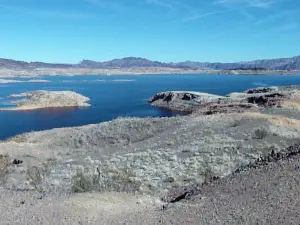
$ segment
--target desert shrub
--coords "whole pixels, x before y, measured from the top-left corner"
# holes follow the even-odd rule
[[[37,190],[42,190],[39,187],[39,186],[42,182],[43,178],[43,169],[36,166],[28,166],[27,173],[26,172],[27,178],[30,182],[31,185]]]
[[[13,141],[19,143],[26,142],[28,138],[27,139],[27,134],[19,134],[21,135],[17,135],[13,137],[8,139],[8,141]]]
[[[84,173],[82,170],[77,170],[76,174],[72,177],[71,182],[71,186],[72,192],[79,193],[88,192],[92,190],[93,184],[92,179],[93,181],[92,176],[89,175]]]
[[[134,180],[134,176],[133,172],[127,169],[120,169],[118,170],[112,171],[103,181],[102,179],[103,184],[103,188],[106,190],[112,191],[123,192],[134,192],[138,190],[141,184],[140,182]]]
[[[263,139],[267,136],[268,132],[266,129],[262,128],[259,128],[255,130],[255,134],[256,138],[261,139]]]
[[[208,184],[217,179],[219,178],[213,173],[213,171],[209,168],[207,168],[203,173],[202,175],[204,176],[204,184]]]
[[[230,126],[232,127],[236,127],[240,125],[240,121],[238,120],[234,120]]]
[[[48,158],[46,161],[38,165],[32,165],[29,163],[27,167],[26,175],[27,179],[30,183],[37,191],[42,192],[44,191],[42,187],[43,181],[46,176],[50,174],[49,173],[52,165],[53,166],[55,164],[56,160],[55,158]]]
[[[0,182],[3,183],[4,183],[5,180],[9,172],[9,169],[11,164],[11,160],[9,156],[8,155],[4,155],[0,154]]]
[[[110,170],[104,169],[106,170],[101,171],[97,167],[97,173],[93,174],[86,173],[82,170],[78,170],[71,180],[71,186],[72,192],[79,193],[87,192],[92,191],[97,191],[101,192],[105,191],[128,192],[134,192],[138,190],[141,184],[141,183],[133,179],[133,173],[128,170]]]

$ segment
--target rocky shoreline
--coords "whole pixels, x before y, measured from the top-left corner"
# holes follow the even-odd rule
[[[24,69],[0,68],[0,78],[35,78],[47,75],[48,76],[69,76],[92,75],[149,75],[172,74],[176,75],[179,74],[185,75],[186,74],[208,74],[231,75],[294,75],[300,75],[299,71],[272,70],[223,70],[201,69],[184,69],[176,68],[154,67],[133,67],[131,68],[111,68],[105,69],[83,68],[46,68]]]
[[[148,102],[154,106],[174,111],[185,113],[201,113],[205,115],[228,112],[235,112],[233,111],[242,112],[250,110],[257,111],[258,108],[278,108],[297,109],[300,105],[300,86],[284,86],[282,87],[270,87],[266,88],[264,87],[247,90],[241,93],[232,93],[225,96],[218,96],[200,92],[176,91],[172,91],[159,93],[149,99]]]

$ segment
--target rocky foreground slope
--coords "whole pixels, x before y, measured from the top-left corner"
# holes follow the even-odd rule
[[[91,105],[87,103],[90,99],[80,94],[70,91],[33,91],[35,92],[30,92],[18,94],[14,94],[7,97],[10,101],[12,105],[17,105],[14,107],[0,108],[0,110],[7,111],[21,111],[48,108],[83,107],[88,107]]]
[[[37,217],[46,219],[47,215],[51,218],[50,211],[61,219],[66,215],[66,221],[73,224],[76,217],[78,224],[95,224],[105,220],[109,224],[123,224],[127,220],[128,224],[138,224],[143,220],[150,224],[223,224],[228,220],[230,224],[242,224],[249,213],[257,214],[254,207],[259,200],[258,193],[264,193],[277,212],[275,218],[288,216],[293,207],[287,208],[285,204],[277,205],[278,192],[271,190],[274,185],[284,197],[282,201],[286,202],[295,200],[294,195],[300,182],[296,167],[297,159],[285,167],[285,160],[299,154],[300,114],[298,107],[299,86],[285,87],[260,88],[223,97],[196,93],[173,93],[167,103],[188,104],[191,115],[171,118],[120,118],[110,122],[73,128],[67,128],[23,134],[0,143],[0,171],[2,191],[12,199],[28,202],[44,209],[47,213],[41,210]],[[226,179],[238,175],[240,180],[244,175],[249,177],[249,182],[244,178],[240,189],[233,193],[226,192]],[[283,182],[294,182],[292,187],[279,182],[270,184],[267,177],[262,182],[261,177],[266,176],[273,177],[272,168],[284,177]],[[220,203],[213,203],[214,199],[225,201],[228,195],[228,211],[233,212],[232,217],[224,214],[225,206]],[[265,221],[261,210],[258,218],[262,222],[274,224],[276,220],[267,216]],[[251,190],[247,198],[249,206],[242,204],[242,193],[246,193],[246,189]],[[252,176],[250,170],[255,172],[255,168],[266,168],[269,164],[271,169],[267,170],[261,169],[258,176]],[[220,185],[210,189],[217,192],[211,194],[205,185]],[[274,167],[280,160],[284,173]],[[57,197],[62,195],[66,196],[60,205]],[[11,215],[1,207],[2,215]],[[26,213],[31,215],[35,210],[26,209]],[[92,192],[89,194],[73,195],[79,192]],[[46,206],[44,202],[51,202],[53,208]],[[236,188],[233,177],[229,184]],[[155,100],[164,103],[165,97]],[[111,192],[124,193],[130,194],[111,194]],[[187,201],[191,196],[195,201]],[[32,191],[38,193],[33,196]],[[294,207],[299,208],[296,202]]]

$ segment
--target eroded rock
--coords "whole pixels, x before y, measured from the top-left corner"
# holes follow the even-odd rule
[[[177,111],[186,113],[199,112],[206,115],[219,113],[236,112],[241,112],[257,110],[257,107],[264,108],[300,108],[300,86],[288,86],[284,87],[262,87],[246,90],[248,91],[237,93],[232,93],[225,96],[211,95],[211,94],[196,92],[183,92],[173,91],[158,93],[147,101],[154,106],[165,108],[173,111]]]
[[[148,102],[155,106],[168,109],[175,111],[189,113],[195,110],[199,105],[204,104],[211,103],[215,102],[216,103],[220,101],[222,99],[227,98],[221,96],[204,93],[198,92],[191,92],[171,91],[169,92],[165,92],[159,93],[154,96],[148,100]]]

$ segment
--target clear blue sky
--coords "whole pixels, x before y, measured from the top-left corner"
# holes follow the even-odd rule
[[[226,62],[266,58],[273,58],[300,55],[300,0],[294,0],[50,0],[0,0],[0,57],[29,61],[37,61],[75,63],[83,59],[90,59],[99,61],[130,56],[137,56],[166,62],[191,60],[198,61],[217,61]]]

